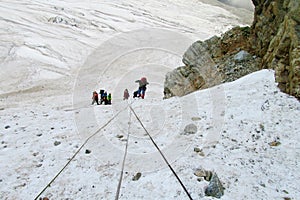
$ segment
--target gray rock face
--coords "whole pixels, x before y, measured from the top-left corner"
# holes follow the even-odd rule
[[[216,173],[213,173],[212,177],[208,186],[205,190],[205,193],[207,196],[211,196],[217,198],[221,198],[224,194],[224,190],[222,184],[219,179]]]
[[[185,53],[183,57],[183,62],[186,66],[179,67],[166,75],[164,86],[164,95],[166,99],[173,96],[183,96],[197,90],[206,88],[214,86],[221,83],[222,79],[218,73],[214,62],[211,57],[208,53],[206,49],[207,47],[205,43],[198,41],[193,44]]]
[[[241,51],[234,56],[234,60],[238,62],[246,61],[250,59],[251,59],[251,55],[247,52],[243,50]]]
[[[174,96],[183,96],[201,88],[205,86],[205,81],[197,67],[189,67],[183,66],[185,67],[180,67],[171,72],[169,72],[166,76],[164,86],[164,92],[165,98],[168,98]]]

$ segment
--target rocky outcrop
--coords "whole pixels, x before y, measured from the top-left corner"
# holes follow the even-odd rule
[[[251,55],[252,51],[248,42],[250,35],[250,27],[237,27],[222,35],[222,37],[215,36],[203,42],[201,41],[194,42],[185,53],[182,60],[185,65],[174,70],[166,75],[164,90],[165,99],[174,96],[182,96],[190,93],[196,90],[211,87],[220,84],[224,82],[233,81],[241,77],[259,69],[258,67],[260,60],[258,57]]]
[[[220,37],[214,37],[204,42],[198,41],[193,44],[186,52],[183,57],[183,62],[185,66],[178,68],[166,75],[164,93],[166,98],[173,96],[183,96],[196,90],[210,87],[224,82],[233,81],[243,76],[260,69],[267,68],[274,69],[279,88],[283,91],[300,99],[300,8],[300,4],[299,0],[271,0],[267,1],[261,0],[251,0],[255,6],[254,21],[252,27],[237,27],[227,32]]]
[[[251,35],[252,46],[258,56],[262,58],[261,68],[270,68],[275,70],[276,80],[280,89],[287,93],[296,96],[299,100],[300,96],[300,18],[300,4],[299,0],[271,0],[267,1],[261,0],[252,0],[255,6],[255,15]]]

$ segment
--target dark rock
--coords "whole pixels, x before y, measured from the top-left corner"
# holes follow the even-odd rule
[[[142,174],[139,172],[131,179],[134,181],[135,181],[139,180]]]
[[[221,198],[224,194],[224,190],[222,184],[219,179],[216,173],[213,173],[212,177],[208,186],[205,190],[205,193],[207,196],[211,196],[217,198]]]
[[[90,154],[91,152],[91,150],[86,149],[85,154]]]
[[[5,129],[9,129],[10,127],[8,124],[6,127],[5,125]]]
[[[36,152],[31,155],[36,156],[39,154],[39,153],[40,152]]]
[[[40,133],[36,135],[39,137],[43,135]]]
[[[56,146],[60,145],[62,143],[59,141],[55,141],[54,144]]]

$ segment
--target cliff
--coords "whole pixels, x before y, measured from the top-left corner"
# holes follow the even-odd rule
[[[254,20],[251,31],[251,36],[252,48],[255,49],[255,54],[262,58],[260,68],[270,68],[275,70],[276,80],[280,89],[287,93],[300,98],[300,48],[299,44],[300,36],[300,0],[273,0],[269,1],[259,0],[252,0],[255,7],[255,11]]]

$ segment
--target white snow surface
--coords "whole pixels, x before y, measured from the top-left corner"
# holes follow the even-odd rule
[[[0,6],[0,158],[0,199],[34,199],[71,158],[87,138],[113,118],[111,122],[92,137],[65,169],[46,190],[41,196],[51,199],[115,199],[128,131],[129,133],[128,151],[120,193],[120,199],[188,199],[186,194],[128,107],[129,102],[194,199],[214,199],[203,194],[208,182],[199,180],[194,174],[195,169],[202,168],[216,172],[225,188],[223,199],[282,199],[286,197],[297,199],[300,195],[300,179],[299,164],[300,148],[299,143],[300,105],[298,100],[279,91],[275,82],[273,70],[261,70],[236,81],[193,93],[181,98],[176,97],[162,101],[163,81],[168,68],[160,66],[150,59],[143,71],[130,65],[139,64],[143,59],[156,56],[156,63],[160,58],[164,66],[174,68],[182,64],[180,59],[170,56],[165,52],[158,53],[148,50],[130,54],[114,62],[108,70],[101,66],[91,66],[87,70],[105,72],[99,83],[88,83],[84,86],[95,84],[95,88],[85,87],[88,94],[102,86],[113,93],[113,105],[91,106],[91,96],[82,96],[83,101],[76,101],[75,83],[78,78],[78,73],[90,55],[106,41],[122,33],[147,28],[161,28],[180,33],[192,41],[205,39],[215,35],[219,35],[231,27],[243,24],[253,16],[245,10],[241,10],[243,18],[235,14],[239,9],[225,7],[215,1],[201,1],[165,0],[141,1],[133,0],[95,1],[44,0],[26,1],[2,0]],[[136,87],[134,80],[145,74],[150,82],[145,99],[122,101],[122,91],[127,86],[131,93]],[[197,125],[197,132],[193,134],[184,134],[184,127],[190,123]],[[132,177],[139,172],[143,175],[139,180],[133,182]],[[273,147],[268,144],[274,141],[279,141],[281,145]],[[196,146],[203,151],[201,155],[193,150]],[[92,151],[87,155],[86,150]]]

